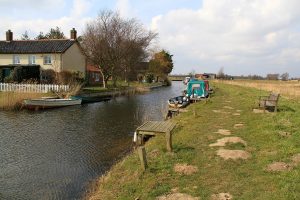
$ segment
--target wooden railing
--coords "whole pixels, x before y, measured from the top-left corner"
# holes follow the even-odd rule
[[[43,84],[22,84],[4,83],[0,83],[0,91],[4,91],[8,92],[9,91],[14,92],[33,93],[45,93],[52,92],[67,91],[69,90],[69,86],[67,85],[61,85]]]

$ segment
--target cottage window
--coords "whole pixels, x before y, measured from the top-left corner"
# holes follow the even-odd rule
[[[31,64],[36,64],[36,56],[34,55],[29,55],[28,60],[29,58],[28,63]]]
[[[100,81],[100,76],[97,72],[97,74],[95,74],[95,81],[98,82]]]
[[[13,55],[13,64],[20,64],[20,56],[18,55]]]
[[[52,60],[51,55],[45,55],[44,58],[44,64],[52,64]]]

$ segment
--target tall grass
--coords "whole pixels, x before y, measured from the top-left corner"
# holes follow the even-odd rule
[[[254,80],[220,80],[216,80],[216,82],[220,82],[232,85],[235,85],[249,87],[267,91],[274,92],[278,93],[290,99],[299,99],[300,97],[300,82],[296,81],[272,81],[262,80],[258,81]]]
[[[0,92],[0,109],[5,110],[17,110],[21,108],[22,107],[22,103],[24,99],[41,98],[39,97],[45,96],[45,94],[37,93],[25,93],[7,92]]]

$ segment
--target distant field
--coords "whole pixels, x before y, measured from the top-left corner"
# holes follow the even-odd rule
[[[298,81],[278,81],[258,80],[232,80],[228,81],[222,80],[221,81],[217,80],[217,82],[222,82],[227,84],[236,85],[254,88],[261,89],[259,90],[272,91],[278,93],[282,94],[281,95],[291,99],[297,98],[298,100],[300,97],[300,82]]]

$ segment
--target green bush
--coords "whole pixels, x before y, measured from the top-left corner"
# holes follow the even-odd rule
[[[154,79],[155,78],[153,73],[150,73],[146,74],[146,82],[148,83],[152,83]]]
[[[41,80],[42,78],[41,82],[44,84],[53,84],[55,81],[55,76],[56,78],[55,71],[51,69],[45,69],[47,70],[42,70],[41,73]]]
[[[1,82],[5,81],[3,79],[5,78],[3,77],[4,75],[3,69],[0,69],[0,82]]]
[[[15,67],[12,73],[11,73],[13,81],[16,82],[22,82],[24,74],[22,69],[24,69],[20,66],[16,66],[18,67]]]
[[[142,82],[144,77],[143,74],[138,74],[137,77],[138,82],[141,83]]]

